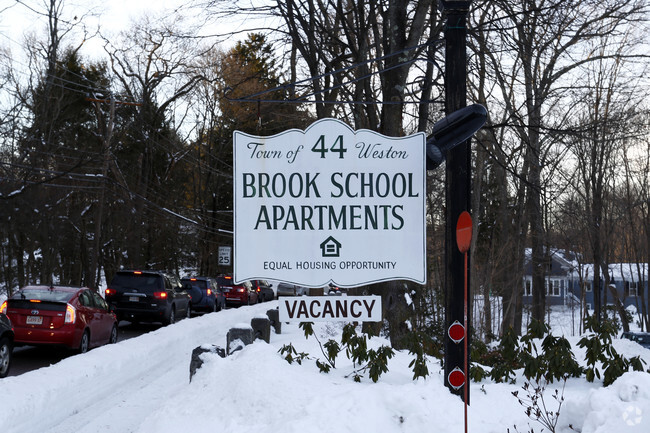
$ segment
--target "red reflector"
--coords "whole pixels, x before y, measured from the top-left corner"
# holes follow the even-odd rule
[[[154,297],[158,299],[166,299],[167,297],[167,292],[154,292]]]

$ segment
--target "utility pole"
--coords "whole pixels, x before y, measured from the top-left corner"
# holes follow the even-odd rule
[[[471,172],[471,153],[470,138],[447,152],[445,189],[446,193],[445,260],[445,274],[446,304],[445,317],[446,329],[450,329],[457,322],[464,323],[464,311],[469,311],[465,338],[469,338],[471,326],[471,295],[464,299],[464,255],[457,249],[456,234],[456,224],[462,211],[470,212]],[[466,80],[467,76],[466,53],[466,20],[471,1],[454,1],[438,0],[446,21],[444,33],[445,41],[445,110],[447,115],[466,106]],[[465,378],[462,386],[457,386],[458,382],[454,380],[455,386],[450,383],[449,378],[459,370],[464,370],[464,366],[469,364],[469,349],[465,350],[469,345],[459,344],[449,336],[445,340],[445,384],[451,392],[458,395],[469,403],[468,371],[463,371]],[[468,388],[464,393],[463,386]]]

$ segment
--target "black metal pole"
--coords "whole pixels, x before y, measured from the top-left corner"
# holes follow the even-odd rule
[[[464,335],[469,338],[471,326],[471,311],[469,299],[464,300],[464,255],[458,250],[456,240],[456,224],[462,211],[470,211],[471,173],[471,155],[470,140],[468,139],[448,152],[446,166],[446,192],[445,267],[446,307],[445,321],[447,330],[456,320],[463,324],[465,307],[468,312],[468,320]],[[466,19],[471,1],[439,1],[446,18],[445,37],[445,107],[447,115],[466,106],[466,79],[467,75],[466,64]],[[469,353],[465,353],[464,345],[455,343],[446,335],[445,342],[445,384],[451,392],[463,398],[464,392],[462,388],[456,389],[449,384],[448,379],[450,372],[456,368],[464,369],[466,358],[469,366]],[[464,370],[467,402],[469,404],[469,373]]]

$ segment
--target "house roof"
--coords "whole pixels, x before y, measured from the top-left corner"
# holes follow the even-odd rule
[[[648,263],[613,263],[608,266],[610,280],[617,281],[648,281]],[[593,264],[584,264],[580,265],[576,264],[571,275],[575,278],[579,278],[581,274],[584,281],[592,281],[594,274],[594,268]]]

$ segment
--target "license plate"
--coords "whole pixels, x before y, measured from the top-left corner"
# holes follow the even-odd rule
[[[43,317],[41,316],[28,316],[26,320],[26,324],[31,325],[41,325],[43,320]]]
[[[131,296],[133,297],[129,297],[129,301],[132,302],[139,302],[140,298],[136,296]]]

